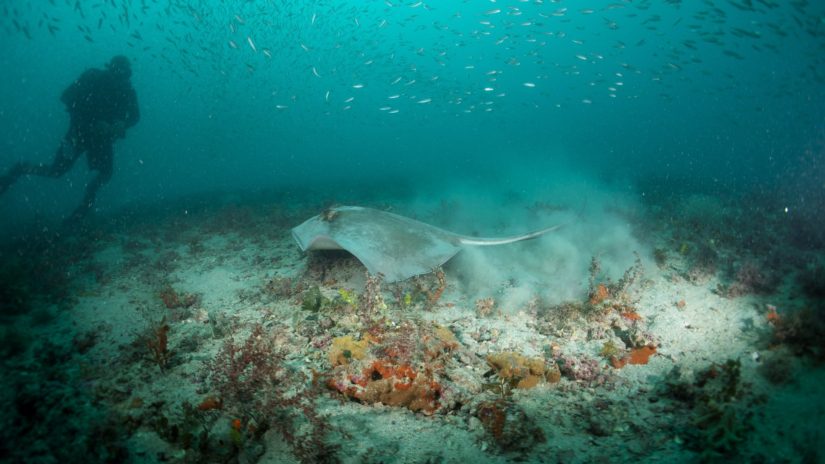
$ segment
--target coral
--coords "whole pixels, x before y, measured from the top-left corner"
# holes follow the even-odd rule
[[[605,342],[599,354],[605,359],[618,358],[622,354],[624,350],[620,348],[611,340]]]
[[[631,349],[626,355],[621,357],[614,355],[609,357],[610,363],[614,368],[621,368],[628,364],[635,365],[643,365],[648,363],[650,357],[656,353],[656,347],[651,345],[643,346]]]
[[[302,294],[301,307],[303,311],[317,312],[323,310],[321,309],[330,304],[330,300],[323,295],[316,284],[308,289]]]
[[[387,309],[387,306],[384,301],[381,290],[381,283],[383,279],[383,274],[371,275],[367,272],[366,279],[365,288],[358,301],[358,310],[360,315],[368,319]]]
[[[106,407],[78,366],[84,363],[83,358],[77,356],[65,339],[60,345],[50,340],[32,346],[32,357],[10,369],[5,370],[1,380],[4,409],[4,426],[0,428],[0,461],[19,463],[132,462],[127,445],[127,433],[117,412]],[[4,363],[4,368],[13,367]]]
[[[222,408],[222,403],[220,399],[213,396],[205,398],[202,402],[198,404],[197,409],[201,411],[206,411],[220,409]]]
[[[807,355],[819,360],[825,359],[825,308],[806,307],[793,311],[783,312],[782,317],[777,317],[773,322],[773,338],[775,342],[787,346],[792,352],[802,355]]]
[[[763,360],[758,370],[761,375],[772,384],[777,385],[782,385],[788,383],[794,376],[792,360],[788,356],[777,353],[769,353]]]
[[[446,276],[441,268],[439,267],[427,274],[416,276],[407,281],[391,283],[388,287],[392,293],[396,301],[398,307],[402,309],[416,309],[431,310],[438,302],[446,289],[447,285]]]
[[[778,285],[780,280],[778,275],[757,261],[750,259],[742,263],[736,271],[732,283],[726,288],[726,295],[730,297],[737,297],[749,294],[768,294],[774,291]]]
[[[283,388],[283,379],[287,374],[283,365],[284,352],[276,346],[272,337],[265,335],[262,325],[257,325],[252,330],[245,342],[241,345],[236,345],[232,339],[228,339],[212,363],[212,381],[220,393],[221,400],[225,403],[237,404],[247,410],[248,414],[253,414],[249,409],[255,407],[252,403],[259,391],[278,391]]]
[[[488,435],[500,452],[517,453],[525,453],[546,440],[543,432],[526,412],[516,404],[508,400],[501,399],[493,401],[483,402],[476,407],[475,416],[480,421]]]
[[[494,354],[488,355],[487,360],[488,364],[494,369],[496,374],[502,383],[514,388],[525,389],[529,389],[534,388],[545,375],[545,362],[543,358],[528,358],[518,353],[512,352],[503,352]]]
[[[326,442],[326,436],[335,431],[325,418],[320,415],[315,406],[319,391],[307,387],[307,376],[301,372],[289,368],[285,361],[287,354],[282,344],[277,341],[277,333],[266,333],[261,325],[256,325],[242,344],[237,344],[231,339],[227,340],[210,367],[210,380],[213,388],[219,392],[223,408],[231,417],[256,424],[254,435],[244,433],[243,443],[250,439],[260,439],[268,429],[275,429],[280,433],[291,448],[294,454],[301,462],[312,463],[332,458],[338,448]]]
[[[198,295],[185,293],[180,293],[173,289],[171,285],[166,285],[161,290],[159,294],[164,304],[167,309],[188,308],[198,303],[199,299],[200,299]]]
[[[429,293],[427,301],[429,307],[433,307],[437,303],[447,286],[446,282],[446,278],[445,274],[440,266],[433,270],[433,273],[437,280],[437,287]]]
[[[445,406],[441,401],[443,389],[439,379],[443,374],[448,355],[459,345],[452,332],[441,326],[421,327],[407,322],[390,330],[383,326],[377,326],[359,343],[348,337],[342,337],[337,346],[333,343],[328,357],[333,368],[326,383],[329,388],[342,394],[346,397],[366,404],[381,403],[389,406],[406,408],[416,412],[431,414],[440,410]],[[342,346],[365,350],[347,358],[343,355]]]
[[[597,279],[601,266],[597,258],[592,258],[590,269],[590,282],[588,290],[587,302],[584,306],[591,315],[602,315],[616,312],[630,319],[640,319],[634,308],[635,303],[631,298],[629,290],[643,275],[643,268],[640,257],[637,253],[634,265],[628,268],[617,282],[613,282],[608,278],[601,282],[597,283]]]
[[[475,305],[476,315],[479,317],[486,317],[492,314],[495,308],[495,300],[491,297],[485,298],[476,300]]]
[[[171,354],[168,348],[168,333],[170,329],[164,317],[155,327],[150,328],[149,333],[146,337],[146,344],[154,360],[163,371],[167,365]]]
[[[441,386],[432,376],[425,372],[418,372],[408,364],[397,364],[388,359],[375,360],[358,374],[348,374],[331,378],[328,382],[329,387],[340,392],[349,398],[368,404],[379,403],[389,406],[404,407],[414,412],[422,412],[426,414],[433,414],[440,406],[438,401],[441,395]]]
[[[610,294],[606,285],[600,283],[595,287],[589,295],[589,299],[588,300],[591,305],[599,305],[610,297]]]
[[[600,385],[606,383],[608,379],[607,375],[603,371],[599,363],[596,359],[585,357],[562,356],[556,359],[560,371],[563,376],[571,380],[591,385]]]
[[[264,292],[272,295],[278,298],[290,298],[295,294],[300,292],[300,284],[294,284],[291,278],[285,277],[275,277],[267,282],[264,288]]]
[[[356,306],[356,297],[354,292],[350,290],[343,288],[338,288],[338,299],[346,305],[352,306]]]
[[[358,341],[354,340],[352,336],[346,336],[338,337],[333,339],[328,358],[330,363],[333,367],[341,365],[347,364],[352,360],[360,360],[365,358],[371,338],[368,334],[362,340]]]
[[[703,370],[696,373],[693,381],[682,381],[680,372],[675,368],[668,377],[666,384],[666,394],[686,404],[691,410],[691,419],[685,427],[685,435],[688,439],[687,445],[693,449],[700,452],[704,461],[735,456],[752,428],[752,420],[751,403],[760,400],[749,396],[745,385],[741,381],[741,363],[737,360],[729,360],[722,364],[714,364]]]

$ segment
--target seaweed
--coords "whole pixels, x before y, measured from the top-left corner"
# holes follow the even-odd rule
[[[691,412],[689,421],[684,426],[683,434],[687,437],[686,446],[699,453],[702,461],[739,456],[743,453],[742,446],[753,427],[753,413],[750,406],[762,399],[749,393],[749,385],[741,382],[741,361],[730,359],[722,364],[714,364],[696,374],[692,381],[682,380],[680,369],[674,368],[668,376],[664,385],[664,394],[684,404]]]

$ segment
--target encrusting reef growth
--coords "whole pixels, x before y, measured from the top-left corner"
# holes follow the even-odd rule
[[[0,351],[7,375],[0,380],[0,398],[11,406],[0,433],[0,452],[14,461],[36,461],[50,455],[70,462],[87,455],[104,462],[455,462],[537,461],[551,455],[555,462],[638,461],[650,456],[676,461],[762,460],[786,457],[812,437],[775,413],[790,394],[806,394],[804,376],[821,372],[825,337],[821,251],[772,246],[785,231],[769,213],[748,214],[732,201],[697,196],[649,207],[644,214],[627,214],[649,245],[621,264],[596,250],[582,268],[579,296],[566,300],[515,277],[472,291],[462,280],[461,259],[406,281],[389,284],[343,252],[300,254],[289,240],[288,227],[318,210],[318,205],[286,208],[231,206],[99,230],[94,246],[67,239],[41,251],[27,249],[19,275],[2,268],[4,313]],[[823,413],[813,406],[797,414],[813,421]],[[772,232],[747,230],[762,221],[777,226]],[[52,273],[44,261],[59,262],[66,272]],[[806,460],[820,457],[811,449]]]

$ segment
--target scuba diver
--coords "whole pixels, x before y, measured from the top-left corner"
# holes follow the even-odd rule
[[[50,165],[18,162],[0,180],[0,194],[4,193],[21,175],[37,175],[57,178],[68,172],[78,158],[86,152],[88,168],[97,171],[97,175],[87,184],[82,202],[69,217],[69,221],[83,218],[92,208],[99,188],[109,180],[113,173],[113,144],[116,139],[123,138],[127,129],[135,125],[140,118],[136,93],[130,82],[131,68],[129,60],[125,56],[119,55],[112,58],[104,69],[89,68],[63,92],[61,98],[70,116],[69,127]]]

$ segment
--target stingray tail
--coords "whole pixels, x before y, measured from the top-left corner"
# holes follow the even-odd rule
[[[465,245],[486,246],[500,245],[537,238],[545,234],[559,229],[561,225],[554,226],[525,234],[514,236],[495,238],[486,238],[463,236],[459,238],[460,242]]]

